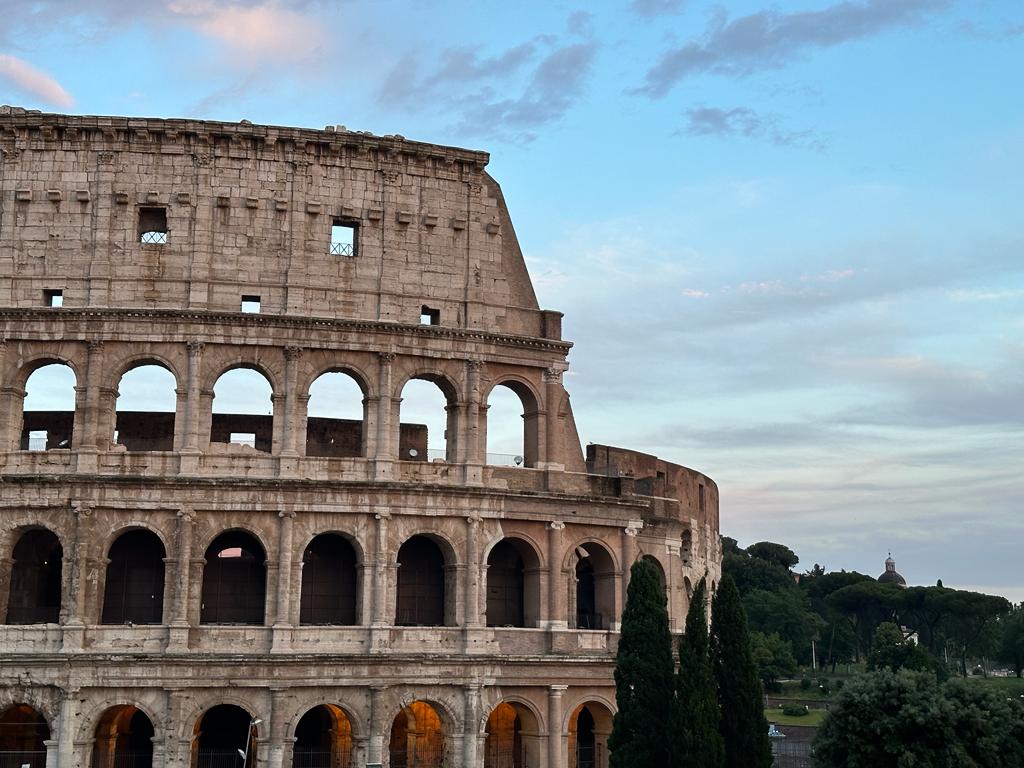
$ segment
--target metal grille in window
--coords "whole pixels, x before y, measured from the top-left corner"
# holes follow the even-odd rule
[[[153,231],[149,232],[143,232],[141,235],[141,242],[145,244],[154,244],[163,245],[167,243],[167,232],[162,232]]]
[[[341,242],[332,242],[330,248],[330,252],[332,255],[345,256],[355,256],[354,248],[354,244]]]

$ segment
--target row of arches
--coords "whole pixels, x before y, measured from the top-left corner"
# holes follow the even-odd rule
[[[268,727],[260,718],[236,704],[218,704],[205,711],[193,725],[190,767],[195,768],[254,768],[258,764],[259,744]],[[392,720],[386,746],[390,768],[440,768],[454,764],[448,738],[453,726],[433,703],[418,699],[403,707]],[[353,768],[356,764],[354,731],[351,718],[342,706],[328,702],[309,709],[297,722],[292,741],[292,768]],[[118,704],[102,713],[93,733],[91,768],[153,768],[155,727],[149,716],[134,704]],[[527,768],[541,764],[545,736],[533,711],[519,702],[501,701],[487,716],[482,761],[484,768]],[[45,768],[51,729],[44,716],[28,704],[14,703],[0,714],[0,757],[6,765],[35,768]],[[568,725],[569,768],[603,768],[606,764],[604,748],[613,714],[600,702],[588,702],[578,705],[570,715]]]
[[[217,535],[204,550],[199,623],[261,625],[265,624],[267,554],[260,540],[250,531],[232,528]],[[133,528],[118,535],[107,551],[100,624],[159,624],[164,621],[165,563],[167,552],[161,539],[149,529]],[[362,556],[353,540],[340,532],[316,534],[302,553],[298,619],[301,625],[357,625],[365,616],[361,602]],[[456,578],[455,554],[447,540],[428,534],[416,534],[404,541],[398,550],[394,624],[398,626],[456,626],[455,606]],[[53,532],[42,527],[23,530],[12,548],[6,624],[56,623],[60,620],[64,558],[62,543]],[[497,542],[487,553],[485,623],[493,627],[536,627],[540,625],[540,556],[523,538],[507,537]],[[574,548],[575,628],[606,630],[614,618],[616,567],[609,550],[594,541]]]
[[[172,370],[154,360],[140,360],[122,375],[113,391],[115,400],[111,442],[129,451],[170,451],[175,449],[180,388]],[[299,398],[305,404],[305,439],[302,446],[305,456],[342,458],[366,456],[369,392],[366,382],[353,370],[342,369],[322,372]],[[209,442],[246,445],[260,452],[272,452],[276,413],[274,388],[268,375],[258,367],[241,365],[225,370],[213,383],[209,433]],[[414,461],[451,459],[447,437],[451,424],[451,409],[458,400],[455,388],[448,379],[428,373],[409,378],[398,392],[399,414],[398,459]],[[76,375],[68,363],[42,361],[25,382],[20,447],[23,451],[71,448],[75,437]],[[483,401],[486,454],[490,463],[533,466],[536,455],[538,398],[532,389],[514,378],[495,382]]]

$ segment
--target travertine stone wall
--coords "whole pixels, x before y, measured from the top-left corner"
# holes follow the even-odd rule
[[[690,595],[699,578],[719,579],[718,488],[704,474],[633,451],[593,445],[584,460],[563,378],[571,345],[561,339],[561,314],[539,309],[499,187],[485,172],[487,154],[359,133],[194,121],[49,115],[0,107],[0,622],[20,594],[14,551],[27,532],[49,531],[61,547],[58,621],[0,624],[0,720],[10,705],[27,704],[43,717],[50,734],[32,768],[108,768],[118,742],[109,731],[111,707],[135,706],[154,726],[152,766],[196,767],[203,714],[220,703],[241,706],[256,720],[255,761],[276,768],[292,765],[298,722],[312,707],[329,704],[343,710],[352,734],[337,768],[392,763],[391,724],[414,701],[429,702],[441,723],[445,768],[503,767],[496,746],[516,743],[518,766],[561,768],[604,766],[614,698],[612,667],[630,565],[642,556],[656,561],[664,576],[672,628],[681,632]],[[262,550],[263,620],[245,625],[202,621],[207,547],[227,531],[245,531]],[[113,547],[123,535],[149,531],[163,549],[159,620],[153,623],[103,624]],[[354,551],[356,580],[353,624],[322,626],[302,622],[303,571],[310,545],[321,534],[339,534]],[[399,549],[416,535],[433,542],[444,560],[442,626],[403,626],[398,620]],[[351,375],[362,394],[363,420],[344,425],[344,457],[306,455],[310,385],[332,370]],[[123,374],[144,363],[162,366],[174,376],[174,413],[119,424],[126,434],[172,433],[152,451],[115,443],[118,389]],[[213,387],[224,373],[241,366],[259,371],[270,384],[272,417],[234,421],[259,433],[258,449],[223,443],[227,415],[213,418]],[[446,399],[447,455],[424,462],[422,429],[402,422],[402,391],[412,378],[435,382]],[[523,466],[496,466],[486,453],[489,393],[497,386],[509,386],[523,403]],[[25,385],[33,371],[56,362],[74,372],[73,410],[24,416]],[[518,552],[524,619],[517,625],[488,626],[499,546]],[[168,225],[166,244],[139,243],[140,209],[164,208]],[[336,219],[358,226],[357,256],[329,254],[330,228]],[[516,708],[520,736],[488,734],[488,717],[502,702]],[[49,426],[68,440],[25,451],[25,431]],[[581,605],[584,571],[593,573],[594,606]],[[260,314],[240,313],[242,295],[260,296]],[[577,730],[583,705],[593,719],[593,737]],[[440,311],[436,325],[420,324],[422,307]],[[63,306],[47,307],[45,291],[63,291]]]

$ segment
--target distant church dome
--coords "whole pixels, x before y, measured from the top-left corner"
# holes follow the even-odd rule
[[[903,576],[899,574],[896,570],[895,562],[891,555],[885,561],[885,572],[877,578],[878,582],[893,584],[899,587],[907,587],[906,581]]]

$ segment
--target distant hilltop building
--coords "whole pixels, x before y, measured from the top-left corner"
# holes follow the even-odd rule
[[[896,571],[896,566],[895,561],[890,554],[885,561],[885,571],[878,577],[877,581],[881,583],[893,584],[899,587],[906,587],[907,583],[904,577]]]
[[[487,153],[329,128],[323,131],[243,123],[56,115],[0,106],[0,766],[47,768],[604,768],[615,701],[613,666],[630,568],[639,557],[655,563],[666,587],[671,628],[681,632],[693,587],[706,572],[712,591],[720,578],[719,494],[710,477],[647,454],[603,445],[581,446],[564,381],[570,343],[562,338],[562,314],[539,307],[500,187],[487,172]],[[487,454],[489,397],[498,387],[521,404],[516,456]],[[429,388],[446,428],[430,434],[402,411],[406,385]],[[252,411],[233,405],[225,380],[244,375],[260,395]],[[145,368],[146,397],[163,397],[161,409],[129,405]]]

